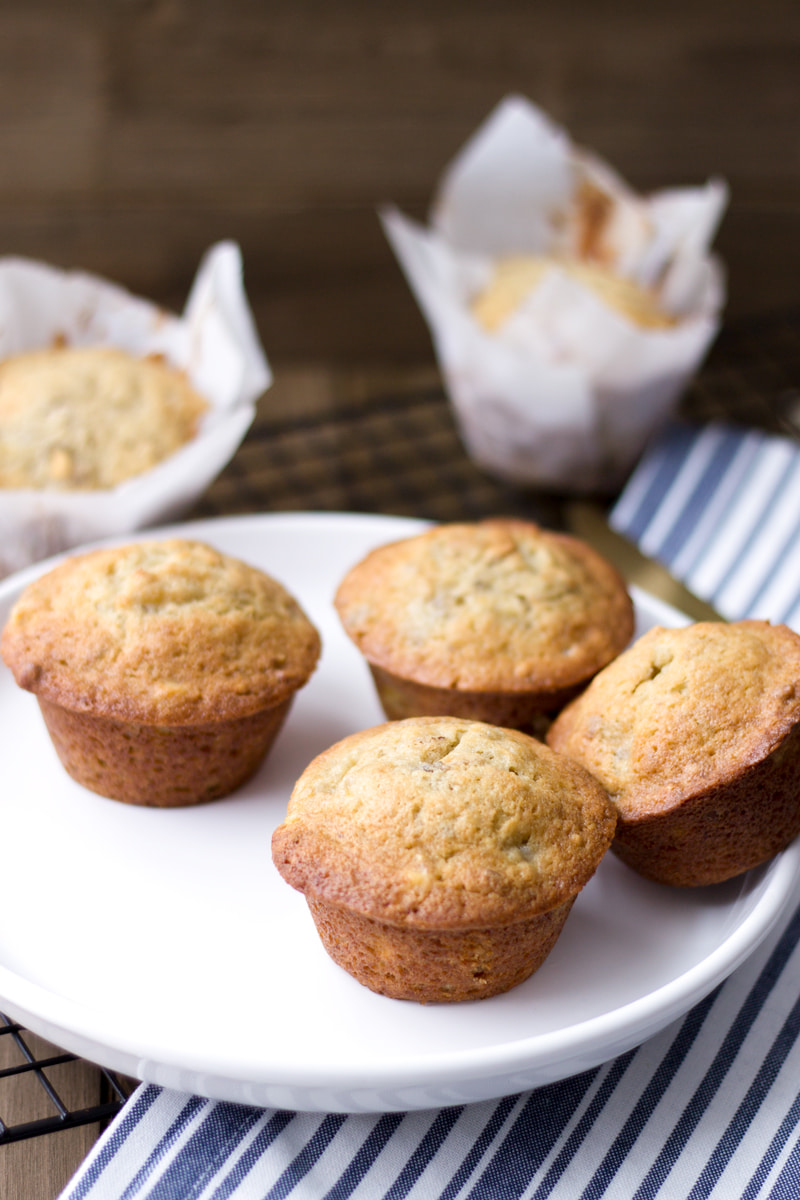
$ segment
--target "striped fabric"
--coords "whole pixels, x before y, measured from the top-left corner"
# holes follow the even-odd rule
[[[789,915],[745,964],[685,1017],[642,1046],[592,1071],[527,1093],[464,1107],[422,1112],[349,1116],[264,1110],[216,1102],[142,1084],[63,1194],[62,1200],[427,1200],[594,1200],[598,1197],[670,1200],[780,1200],[800,1197],[800,909]],[[728,616],[760,615],[800,626],[800,451],[790,441],[716,425],[699,430],[676,424],[644,458],[612,513],[612,523],[666,563]]]
[[[786,438],[715,423],[700,428],[677,422],[641,461],[612,513],[611,524],[637,542],[644,552],[663,561],[694,593],[711,602],[728,620],[748,615],[783,623],[800,630],[800,445]]]

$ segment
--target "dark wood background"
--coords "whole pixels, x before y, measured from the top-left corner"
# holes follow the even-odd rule
[[[542,106],[580,141],[605,157],[639,190],[698,183],[718,173],[731,184],[731,204],[716,244],[729,269],[731,318],[800,306],[800,4],[795,0],[619,0],[397,0],[105,0],[0,0],[0,251],[97,271],[161,302],[181,306],[201,253],[215,239],[234,238],[242,245],[248,289],[267,352],[274,362],[432,361],[427,331],[379,227],[375,207],[389,201],[422,218],[442,167],[504,94],[517,90]]]

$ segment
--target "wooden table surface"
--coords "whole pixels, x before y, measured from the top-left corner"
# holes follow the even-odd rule
[[[274,385],[261,400],[254,425],[234,459],[187,518],[267,511],[360,511],[422,516],[437,520],[470,519],[501,513],[522,515],[554,527],[562,524],[563,497],[517,490],[487,477],[465,456],[434,366],[424,365],[417,368],[367,367],[362,368],[276,367]],[[684,411],[693,418],[723,417],[779,429],[771,401],[800,387],[800,324],[793,313],[726,329],[683,404]],[[0,1200],[55,1200],[100,1134],[100,1125],[96,1122],[0,1146]],[[0,1118],[8,1126],[53,1114],[53,1107],[31,1074],[4,1077],[2,1071],[20,1061],[20,1054],[11,1037],[0,1037]],[[101,1071],[85,1062],[57,1063],[46,1072],[68,1109],[76,1111],[100,1104],[105,1086]],[[36,1057],[58,1056],[58,1051],[26,1033]]]

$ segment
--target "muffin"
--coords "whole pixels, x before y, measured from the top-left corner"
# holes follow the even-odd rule
[[[622,578],[612,566],[583,541],[518,519],[494,519],[481,522],[440,525],[416,536],[379,547],[351,569],[339,586],[334,602],[345,630],[368,662],[385,713],[391,720],[420,715],[456,715],[541,734],[549,718],[628,644],[634,628],[633,606]]]
[[[26,588],[13,609],[0,641],[2,656],[20,686],[34,693],[59,757],[69,774],[85,787],[113,799],[139,805],[182,806],[226,796],[258,769],[287,715],[294,695],[313,673],[321,648],[318,632],[282,585],[262,572],[199,541],[171,538],[102,549],[69,558]]]
[[[312,760],[294,787],[285,822],[276,829],[272,842],[273,861],[283,878],[304,894],[324,947],[335,961],[370,990],[390,997],[428,1003],[478,999],[506,991],[529,977],[544,961],[556,941],[578,892],[593,874],[612,840],[616,815],[603,790],[587,772],[523,733],[452,717],[420,717],[382,725],[349,736]]]
[[[483,328],[492,333],[500,329],[550,273],[559,271],[591,292],[607,306],[640,328],[653,330],[670,328],[676,324],[675,318],[664,311],[654,290],[642,286],[618,273],[605,264],[586,260],[550,256],[516,255],[497,260],[492,280],[470,301],[472,314]]]
[[[0,487],[69,490],[103,489],[112,487],[155,466],[195,436],[208,403],[192,388],[184,373],[171,366],[160,356],[137,358],[117,348],[55,346],[11,357],[0,362]]]
[[[549,744],[590,770],[605,788],[619,812],[614,850],[626,863],[650,879],[677,886],[695,886],[721,882],[763,862],[785,847],[800,831],[800,636],[789,629],[753,619],[731,624],[703,622],[676,629],[653,628],[600,673],[581,696],[561,712],[548,733]]]

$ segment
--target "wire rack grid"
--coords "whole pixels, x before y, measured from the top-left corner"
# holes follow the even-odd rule
[[[3,1106],[0,1102],[0,1146],[57,1131],[94,1123],[105,1124],[119,1112],[136,1083],[101,1067],[91,1068],[97,1072],[96,1086],[97,1102],[80,1108],[71,1107],[62,1096],[49,1075],[53,1068],[80,1061],[76,1055],[59,1051],[51,1054],[51,1048],[43,1044],[41,1050],[37,1045],[39,1038],[34,1039],[24,1027],[0,1012],[0,1045],[3,1049],[2,1061],[6,1062],[12,1057],[18,1060],[0,1068],[0,1083],[19,1078],[29,1081],[25,1110],[42,1112],[46,1114],[20,1120],[3,1120]],[[14,1044],[9,1055],[7,1040]]]

